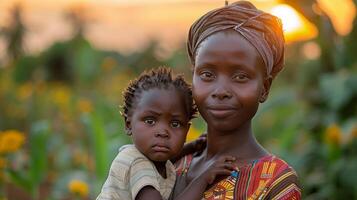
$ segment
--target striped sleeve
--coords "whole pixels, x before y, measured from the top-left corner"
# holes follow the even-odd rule
[[[130,176],[129,174],[130,179],[129,182],[132,199],[135,199],[136,195],[138,194],[140,190],[146,186],[151,186],[155,188],[156,190],[160,191],[160,188],[153,164],[148,161],[149,160],[141,159],[136,159],[132,164],[130,170]]]
[[[288,168],[287,168],[279,174],[275,180],[271,183],[264,199],[285,200],[300,200],[301,198],[301,191],[296,172],[290,167]]]
[[[128,165],[127,160],[128,160],[125,156],[125,155],[117,155],[117,157],[113,160],[107,179],[104,184],[102,188],[101,192],[97,198],[97,200],[120,200],[122,195],[119,195],[124,191],[125,194],[125,181],[127,178],[127,172],[129,168]],[[121,156],[124,156],[123,160]]]

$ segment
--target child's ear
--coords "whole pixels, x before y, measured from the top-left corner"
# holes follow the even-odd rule
[[[130,136],[131,134],[132,136],[131,127],[131,122],[129,118],[125,118],[125,128],[126,134]]]
[[[272,81],[272,77],[270,76],[264,79],[263,88],[259,101],[261,103],[265,102],[268,97],[269,94]]]

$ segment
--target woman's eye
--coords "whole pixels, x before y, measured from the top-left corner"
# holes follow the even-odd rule
[[[153,125],[155,124],[155,120],[153,119],[145,119],[144,121],[146,124]]]
[[[200,78],[204,80],[210,80],[214,79],[214,74],[210,72],[206,71],[200,73]]]
[[[248,76],[245,74],[242,73],[235,75],[233,79],[237,81],[244,81],[248,80]]]
[[[172,129],[173,128],[177,128],[181,127],[181,123],[177,121],[173,121],[171,124]]]

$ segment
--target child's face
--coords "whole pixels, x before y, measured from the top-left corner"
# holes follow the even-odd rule
[[[133,142],[140,151],[152,161],[165,161],[170,159],[179,154],[183,146],[189,127],[189,121],[184,104],[184,98],[174,89],[150,89],[147,91],[143,91],[138,98],[134,108],[126,123],[127,128],[131,129]]]
[[[222,131],[230,131],[238,129],[248,125],[258,109],[259,103],[265,100],[263,97],[268,93],[271,81],[265,79],[265,66],[260,56],[255,48],[238,33],[232,32],[219,32],[209,37],[203,42],[198,50],[195,62],[193,77],[193,96],[198,107],[200,113],[207,123],[209,127]]]

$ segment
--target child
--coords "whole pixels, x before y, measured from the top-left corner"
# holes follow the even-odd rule
[[[237,172],[221,179],[217,179],[207,188],[202,197],[207,200],[244,199],[301,199],[301,191],[296,172],[285,161],[270,153],[259,144],[254,135],[252,125],[252,120],[256,113],[260,103],[264,103],[267,99],[272,81],[283,68],[284,56],[284,39],[281,22],[277,17],[259,10],[248,1],[240,1],[211,11],[198,19],[190,28],[187,44],[189,57],[193,67],[193,79],[192,83],[194,100],[201,115],[207,124],[207,147],[201,154],[188,155],[179,161],[177,179],[173,193],[171,197],[175,198],[212,162],[216,161],[217,157],[228,153],[236,158],[236,165],[240,168]]]
[[[133,144],[122,147],[113,162],[110,169],[108,177],[102,188],[101,192],[97,199],[102,199],[139,200],[144,199],[155,200],[168,199],[174,186],[176,177],[175,169],[170,160],[176,157],[180,154],[182,148],[190,125],[189,121],[193,118],[197,111],[192,99],[192,92],[189,86],[181,76],[173,77],[171,71],[166,68],[159,68],[142,74],[136,80],[132,81],[124,93],[124,112],[123,114],[127,133],[132,136]],[[218,160],[212,163],[201,173],[192,182],[176,199],[188,200],[201,199],[202,195],[208,184],[212,183],[217,175],[228,175],[235,169],[233,164],[234,158],[231,156],[221,156]]]

